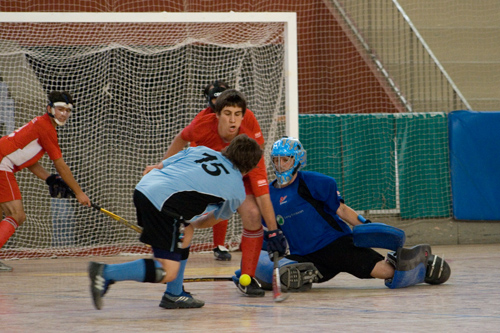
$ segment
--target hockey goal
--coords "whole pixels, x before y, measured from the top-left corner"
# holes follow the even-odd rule
[[[281,135],[298,135],[296,13],[46,13],[0,13],[1,127],[3,135],[44,113],[47,93],[53,90],[68,90],[76,100],[76,108],[67,124],[58,130],[63,156],[84,190],[94,202],[132,222],[136,222],[132,194],[145,166],[159,161],[173,138],[206,105],[202,93],[205,85],[217,79],[223,80],[244,93],[262,128],[268,148]],[[0,258],[97,255],[150,252],[138,240],[137,233],[92,209],[83,207],[72,199],[50,199],[47,186],[28,171],[22,171],[15,175],[20,183],[27,220],[0,251]],[[237,248],[241,235],[241,223],[236,215],[230,222],[226,242],[230,248]],[[212,249],[212,230],[207,229],[196,233],[192,247],[196,251]],[[51,161],[45,156],[40,163],[54,172]]]

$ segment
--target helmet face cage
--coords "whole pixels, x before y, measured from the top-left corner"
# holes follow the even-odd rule
[[[273,158],[288,157],[293,157],[293,166],[292,166],[286,170],[281,170],[279,163],[281,163],[281,159],[278,160],[278,167],[273,160],[273,165],[278,184],[283,185],[290,183],[293,177],[296,173],[298,171],[306,165],[307,159],[306,152],[298,139],[291,137],[284,137],[273,144],[271,154],[271,161]]]

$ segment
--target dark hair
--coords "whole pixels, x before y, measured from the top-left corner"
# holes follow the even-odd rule
[[[242,174],[247,173],[256,167],[262,157],[263,152],[261,148],[257,142],[253,139],[249,137],[245,134],[240,134],[233,139],[229,145],[222,151],[222,155],[229,159],[232,163]]]
[[[49,103],[52,107],[54,103],[59,102],[65,102],[65,103],[74,105],[74,102],[72,97],[70,93],[66,91],[53,91],[48,94]]]
[[[220,113],[224,107],[228,106],[241,107],[244,116],[247,106],[246,97],[240,92],[234,89],[228,89],[223,92],[217,97],[214,109],[214,113],[220,114]]]

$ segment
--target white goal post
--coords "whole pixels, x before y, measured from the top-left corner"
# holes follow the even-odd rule
[[[0,17],[0,79],[8,92],[0,97],[14,102],[14,112],[0,108],[0,123],[7,118],[18,127],[44,112],[47,93],[52,90],[69,90],[75,98],[76,110],[66,125],[58,130],[63,156],[87,194],[98,204],[132,222],[136,221],[132,198],[133,190],[146,165],[158,162],[173,138],[206,105],[201,92],[203,87],[214,80],[223,80],[244,93],[262,128],[266,143],[266,160],[273,142],[283,135],[299,136],[298,127],[297,28],[295,12],[136,13],[86,12],[1,12]],[[144,250],[135,233],[105,217],[68,199],[51,199],[45,184],[26,171],[17,172],[28,219],[0,251],[0,258],[88,255],[103,255],[127,252],[140,253]],[[241,223],[236,215],[231,221],[226,241],[229,247],[237,249],[241,235]],[[212,246],[211,230],[195,235],[194,250],[209,250]],[[45,156],[40,162],[50,171],[53,165]],[[0,130],[12,126],[1,125]]]

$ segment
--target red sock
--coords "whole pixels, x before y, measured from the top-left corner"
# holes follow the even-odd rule
[[[243,231],[241,245],[242,256],[241,263],[241,273],[251,275],[249,276],[254,277],[258,262],[263,242],[263,229],[262,227],[258,230],[252,231],[245,229]]]
[[[14,233],[18,225],[14,218],[7,216],[4,220],[0,221],[0,248],[2,248],[9,239]]]
[[[224,221],[220,222],[213,226],[213,237],[214,247],[216,247],[220,245],[223,246],[225,245],[225,241],[228,223],[228,219]]]

